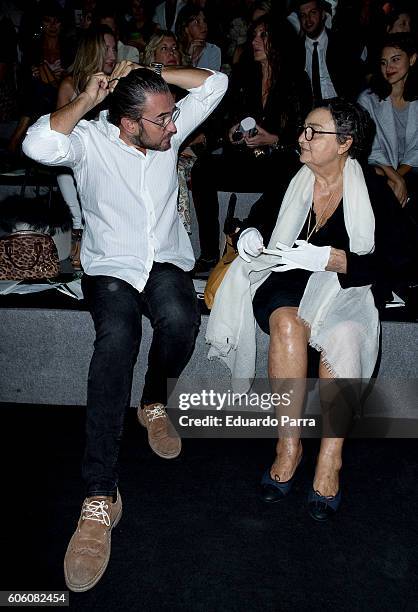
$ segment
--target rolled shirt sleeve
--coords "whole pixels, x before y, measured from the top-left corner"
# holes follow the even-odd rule
[[[76,126],[70,135],[66,135],[51,129],[50,124],[50,114],[40,117],[36,123],[30,127],[24,140],[22,145],[22,149],[25,155],[39,163],[54,166],[61,166],[74,167],[84,158],[85,149],[81,135],[81,130]]]
[[[172,140],[179,146],[191,132],[197,128],[216,108],[224,95],[228,87],[228,78],[225,74],[214,71],[200,87],[190,89],[188,95],[176,104],[181,110],[178,120],[176,121],[177,133]]]

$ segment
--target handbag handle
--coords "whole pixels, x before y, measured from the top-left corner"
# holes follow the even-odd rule
[[[33,268],[39,263],[39,260],[43,250],[42,243],[37,241],[34,245],[35,255],[35,261],[27,266],[19,266],[13,259],[13,248],[11,244],[6,243],[5,248],[5,252],[7,257],[13,266],[17,269],[23,271],[31,270]]]

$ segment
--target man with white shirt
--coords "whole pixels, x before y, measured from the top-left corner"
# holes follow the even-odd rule
[[[96,337],[88,379],[86,441],[83,469],[87,492],[77,528],[68,546],[64,564],[67,587],[74,591],[86,591],[95,585],[105,571],[109,559],[111,529],[118,523],[122,510],[121,499],[117,487],[117,460],[125,413],[129,404],[133,371],[141,339],[141,320],[143,313],[150,318],[154,331],[138,420],[147,428],[150,445],[157,454],[165,458],[178,456],[182,442],[172,429],[165,411],[167,378],[178,378],[192,354],[200,320],[195,292],[189,273],[195,263],[189,239],[177,212],[177,153],[182,142],[215,108],[228,87],[225,75],[205,70],[154,66],[155,72],[123,61],[109,77],[101,73],[91,76],[85,89],[74,101],[50,115],[43,116],[29,130],[23,145],[24,153],[42,164],[71,166],[82,197],[85,226],[80,258],[85,272],[81,285],[95,325]],[[83,116],[109,96],[109,111],[102,112],[97,121],[84,121]],[[189,90],[189,94],[176,105],[167,85],[175,85]]]
[[[314,101],[314,106],[319,106],[325,101],[338,97],[342,97],[354,100],[363,87],[364,69],[363,64],[355,49],[355,39],[345,39],[325,27],[326,19],[325,6],[323,0],[299,0],[297,12],[300,23],[301,30],[304,35],[303,39],[305,51],[305,69],[311,81]]]

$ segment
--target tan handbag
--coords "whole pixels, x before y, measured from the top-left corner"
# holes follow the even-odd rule
[[[208,309],[212,308],[216,293],[226,274],[230,265],[238,255],[235,250],[229,237],[226,240],[226,246],[224,254],[210,274],[204,292],[204,300]]]
[[[50,235],[30,230],[21,230],[0,238],[0,280],[24,280],[50,278],[57,276],[59,273],[59,259],[56,247],[54,242]]]

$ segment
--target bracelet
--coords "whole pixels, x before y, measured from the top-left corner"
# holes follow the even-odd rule
[[[152,70],[157,74],[160,76],[161,76],[164,65],[163,63],[153,62],[152,62],[149,67]]]

